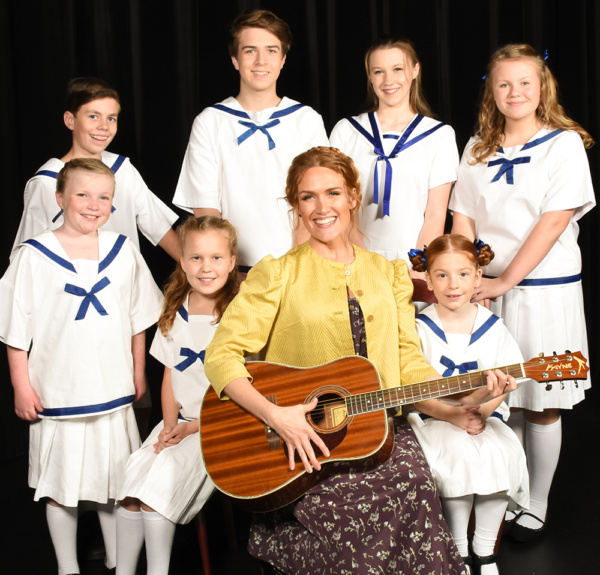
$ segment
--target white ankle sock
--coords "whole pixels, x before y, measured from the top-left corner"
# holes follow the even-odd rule
[[[168,575],[171,551],[176,527],[175,524],[156,512],[149,512],[142,510],[146,546],[147,568],[147,575]]]
[[[77,508],[73,507],[55,506],[48,503],[46,506],[46,515],[48,526],[58,563],[58,575],[66,575],[80,573],[77,557]]]
[[[105,566],[109,569],[116,567],[117,543],[117,537],[116,533],[117,517],[116,509],[114,500],[110,500],[105,504],[97,503],[97,511],[103,537],[106,555],[105,560]]]
[[[141,511],[129,511],[119,506],[117,513],[117,575],[135,575],[141,549],[144,542],[144,525]]]
[[[562,438],[561,418],[549,425],[542,425],[526,422],[526,451],[530,482],[530,507],[527,511],[544,522],[547,514],[548,497],[552,482],[559,458]],[[533,529],[541,528],[541,523],[531,516],[522,514],[517,521],[518,524]]]
[[[474,495],[467,495],[462,497],[446,498],[442,497],[441,500],[444,516],[453,537],[458,550],[461,556],[465,557],[469,554],[467,530],[470,516],[473,505]]]

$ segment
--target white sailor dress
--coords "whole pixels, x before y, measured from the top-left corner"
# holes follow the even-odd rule
[[[517,437],[504,421],[510,416],[506,404],[502,403],[485,423],[485,428],[480,434],[470,435],[464,430],[448,422],[429,417],[413,411],[407,416],[423,449],[442,497],[458,497],[470,494],[479,494],[483,495],[506,491],[516,506],[529,507],[528,475],[524,451]],[[424,357],[445,377],[523,362],[520,350],[500,319],[482,306],[478,306],[477,317],[471,334],[448,334],[443,331],[435,305],[431,305],[419,314],[416,322]]]
[[[99,230],[99,260],[70,260],[53,233],[48,231],[24,243],[0,283],[0,340],[13,347],[29,351],[28,365],[31,385],[36,391],[44,408],[39,421],[30,425],[30,455],[29,484],[36,489],[35,498],[50,497],[62,505],[75,506],[80,499],[103,502],[116,497],[124,466],[129,455],[140,443],[137,428],[130,406],[135,395],[131,338],[153,324],[160,313],[162,296],[140,254],[125,236]]]
[[[587,359],[588,349],[581,279],[581,255],[577,241],[579,231],[578,220],[595,206],[595,201],[587,157],[580,136],[575,132],[542,128],[526,145],[501,150],[486,163],[469,165],[470,150],[475,142],[474,137],[468,143],[460,165],[458,178],[450,204],[450,210],[466,215],[475,222],[476,236],[492,246],[496,257],[484,270],[484,277],[498,277],[503,273],[543,214],[550,211],[575,210],[572,220],[542,262],[519,284],[491,305],[491,310],[501,316],[526,358],[580,350]],[[583,399],[591,383],[589,379],[574,383],[554,384],[549,393],[530,382],[511,394],[508,400],[509,406],[541,411],[547,408],[570,408]]]
[[[135,497],[174,523],[188,524],[197,514],[216,488],[206,473],[200,447],[199,432],[189,435],[178,444],[164,449],[158,454],[154,453],[154,446],[164,426],[163,420],[153,430],[140,449],[130,456],[119,498]],[[210,385],[204,371],[204,357],[206,347],[212,339],[217,327],[213,316],[201,315],[188,315],[187,300],[177,313],[173,326],[166,337],[157,331],[149,353],[171,370],[171,378],[175,399],[180,408],[180,419],[188,421],[198,418],[204,394]]]
[[[408,262],[408,251],[416,246],[422,228],[430,189],[456,181],[459,158],[453,128],[426,116],[416,115],[402,133],[392,132],[382,133],[377,114],[371,112],[339,121],[330,135],[331,144],[352,158],[359,171],[363,196],[363,205],[359,218],[359,224],[366,237],[366,247],[390,259],[402,259]]]
[[[285,199],[285,184],[288,170],[295,156],[313,147],[329,145],[321,116],[310,107],[284,97],[277,107],[247,113],[235,98],[230,97],[220,103],[205,109],[195,118],[173,201],[178,207],[191,211],[195,208],[209,208],[217,210],[236,227],[239,239],[238,263],[244,272],[268,254],[281,257],[292,247],[293,234],[288,205]]]

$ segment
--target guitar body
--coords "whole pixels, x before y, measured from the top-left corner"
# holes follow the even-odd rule
[[[390,433],[387,412],[383,410],[348,417],[339,397],[381,390],[379,376],[371,362],[359,355],[339,359],[327,364],[311,368],[297,368],[263,362],[249,362],[246,367],[253,377],[253,386],[266,398],[281,406],[291,406],[308,402],[316,395],[320,402],[308,419],[330,449],[330,457],[326,458],[321,454],[318,458],[323,465],[320,471],[306,472],[302,463],[297,464],[294,471],[290,471],[285,443],[271,430],[260,421],[233,402],[220,400],[211,387],[205,395],[200,416],[200,433],[203,457],[209,475],[218,488],[226,494],[237,499],[241,506],[252,511],[269,511],[283,506],[295,500],[324,478],[352,466],[364,469],[378,465],[389,456],[393,448],[394,436]]]

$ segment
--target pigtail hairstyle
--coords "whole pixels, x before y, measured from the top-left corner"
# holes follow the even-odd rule
[[[167,336],[174,323],[177,311],[181,307],[192,290],[179,260],[176,265],[176,269],[171,275],[165,287],[163,308],[157,325],[163,336]],[[177,228],[181,252],[183,253],[186,236],[192,232],[206,232],[215,230],[220,232],[228,239],[230,254],[237,257],[237,246],[238,242],[237,233],[233,225],[226,220],[213,216],[205,216],[198,218],[191,216]],[[237,263],[229,274],[225,285],[215,295],[214,307],[216,314],[215,323],[219,322],[228,305],[239,291],[239,283]]]
[[[379,104],[379,100],[373,89],[370,79],[370,56],[377,50],[383,50],[397,48],[401,50],[408,60],[409,65],[414,68],[418,63],[421,68],[417,76],[413,80],[410,89],[409,100],[410,109],[414,112],[429,117],[434,117],[430,107],[424,95],[421,78],[422,72],[422,65],[418,57],[414,44],[406,38],[398,36],[384,36],[377,39],[368,49],[365,55],[364,63],[367,76],[367,95],[369,110],[375,112],[378,108]]]
[[[497,50],[492,56],[488,65],[483,95],[480,107],[476,132],[478,140],[471,149],[469,164],[485,163],[487,158],[495,154],[502,144],[505,128],[505,116],[501,114],[496,105],[493,94],[493,70],[499,62],[505,59],[528,59],[535,65],[540,81],[540,102],[535,113],[548,128],[576,131],[580,136],[586,149],[594,145],[594,141],[588,132],[576,122],[568,117],[564,109],[558,100],[558,85],[553,75],[542,56],[528,44],[509,44]]]
[[[479,240],[472,242],[464,236],[457,234],[446,234],[436,238],[427,246],[422,250],[411,250],[409,253],[409,258],[413,266],[413,270],[417,272],[423,272],[431,268],[437,256],[444,253],[463,253],[467,255],[477,270],[480,267],[488,265],[493,259],[495,255],[490,246]]]

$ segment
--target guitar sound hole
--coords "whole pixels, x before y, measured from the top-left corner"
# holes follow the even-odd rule
[[[317,406],[313,411],[309,413],[309,418],[313,425],[319,431],[325,433],[338,428],[345,423],[347,416],[347,412],[344,400],[339,395],[332,393],[326,393],[319,396]]]

